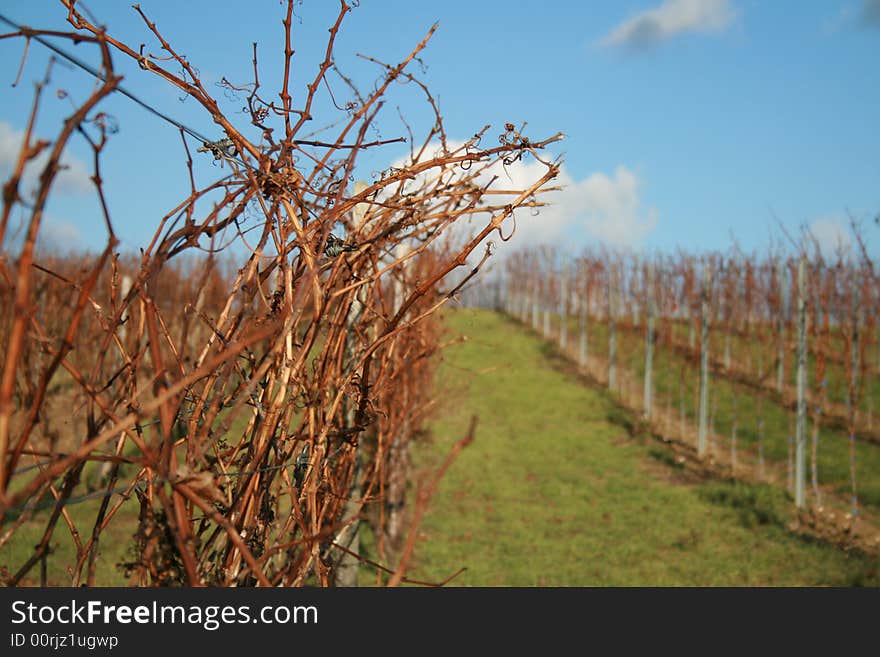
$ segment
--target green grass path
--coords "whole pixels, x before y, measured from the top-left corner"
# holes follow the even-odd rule
[[[457,310],[445,315],[450,335],[466,334],[468,341],[448,348],[438,376],[441,405],[432,426],[433,440],[416,450],[416,464],[423,468],[438,464],[453,442],[465,434],[472,413],[480,416],[475,441],[461,453],[441,483],[422,525],[410,577],[439,582],[463,566],[468,569],[454,581],[455,585],[493,586],[844,585],[878,585],[877,560],[794,535],[785,529],[791,505],[784,493],[768,487],[719,482],[683,483],[664,461],[662,449],[647,439],[631,437],[619,419],[624,414],[604,393],[588,387],[559,367],[550,347],[509,320],[487,311]]]

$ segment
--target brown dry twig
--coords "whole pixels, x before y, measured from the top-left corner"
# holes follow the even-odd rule
[[[41,527],[39,546],[21,563],[10,564],[11,585],[33,582],[35,568],[69,573],[57,584],[101,584],[109,567],[98,553],[102,533],[115,523],[131,522],[133,538],[124,569],[135,585],[348,585],[357,581],[351,564],[370,563],[401,583],[414,547],[413,536],[439,478],[473,435],[472,429],[420,495],[409,531],[402,520],[413,442],[423,433],[434,402],[431,383],[441,342],[437,311],[481,269],[490,252],[468,268],[468,261],[519,207],[535,207],[560,167],[543,153],[562,136],[534,140],[510,129],[499,146],[478,150],[478,139],[450,152],[437,103],[411,69],[437,26],[395,65],[380,64],[380,80],[363,96],[332,62],[335,41],[350,7],[342,1],[321,63],[302,96],[293,93],[286,73],[277,105],[263,99],[256,45],[252,49],[253,83],[224,86],[226,92],[248,94],[248,129],[260,133],[255,141],[223,111],[191,62],[164,37],[160,23],[135,6],[148,34],[163,48],[161,58],[124,42],[80,12],[74,0],[61,0],[72,32],[52,32],[53,38],[97,47],[103,55],[98,84],[48,143],[36,140],[32,128],[40,102],[39,87],[16,167],[4,186],[0,249],[0,302],[14,310],[0,321],[0,347],[5,351],[0,389],[0,522],[4,542],[14,541],[24,525]],[[99,104],[113,93],[125,95],[175,127],[182,137],[188,195],[172,208],[155,211],[155,235],[138,255],[120,255],[101,172],[104,147],[113,138]],[[93,182],[107,243],[100,254],[62,257],[38,250],[44,206],[53,192],[60,154],[70,139],[82,137],[92,149]],[[408,123],[410,159],[351,189],[361,153],[402,141],[369,137],[397,80],[416,82],[433,116],[420,144]],[[223,135],[213,142],[117,86],[110,55],[130,60],[195,101]],[[305,132],[332,70],[340,75],[357,100],[332,97],[342,115],[327,121],[336,134],[318,140]],[[545,164],[543,175],[523,189],[497,185],[497,168],[528,155]],[[34,205],[24,206],[19,189],[24,166],[46,150],[49,155]],[[395,567],[381,566],[358,553],[358,525],[365,517],[375,526],[382,562],[389,563],[406,537]],[[196,169],[213,156],[230,166],[219,180],[199,185]],[[292,70],[291,0],[282,18],[285,71]],[[75,538],[74,559],[66,564],[51,549],[63,531]],[[20,209],[27,217],[24,241],[17,247],[9,237],[10,218]],[[9,36],[29,42],[46,32],[24,28]],[[21,467],[25,456],[40,460],[38,468]],[[89,513],[67,514],[70,504],[81,504]]]

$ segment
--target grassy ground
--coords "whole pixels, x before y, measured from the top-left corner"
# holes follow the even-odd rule
[[[123,569],[116,565],[132,559],[129,551],[137,524],[138,503],[130,498],[121,508],[115,518],[101,535],[99,544],[96,586],[126,586],[128,582]],[[0,568],[6,568],[12,575],[33,553],[33,549],[41,540],[48,516],[49,510],[37,513],[39,521],[25,522],[7,544],[0,548]],[[63,519],[59,519],[57,526],[50,543],[51,551],[47,559],[46,579],[48,586],[71,586],[71,578],[64,566],[74,562],[76,554],[73,538]],[[81,540],[87,541],[101,500],[89,500],[66,507],[72,521],[81,533]],[[38,563],[23,581],[23,585],[39,585],[40,567]],[[83,581],[88,567],[83,570]]]
[[[444,404],[433,426],[434,441],[420,449],[417,460],[424,468],[439,463],[452,443],[465,433],[472,413],[480,416],[475,442],[464,450],[440,484],[422,528],[411,577],[438,582],[462,567],[468,568],[453,583],[478,586],[641,585],[878,585],[877,560],[792,534],[786,529],[792,506],[785,493],[765,486],[686,481],[661,447],[626,432],[626,414],[605,395],[564,372],[551,349],[508,319],[484,311],[460,310],[448,315],[449,332],[468,336],[467,342],[447,349],[439,377]]]

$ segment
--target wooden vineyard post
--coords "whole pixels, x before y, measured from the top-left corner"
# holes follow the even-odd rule
[[[699,408],[699,418],[697,448],[698,455],[701,459],[706,455],[708,444],[708,417],[709,395],[709,301],[708,297],[710,281],[708,260],[703,263],[702,272],[701,301],[701,354]]]
[[[806,446],[805,442],[806,434],[806,368],[807,364],[806,339],[806,324],[807,320],[806,303],[806,264],[805,257],[801,256],[798,263],[798,285],[797,328],[798,332],[797,345],[797,411],[795,435],[795,503],[798,508],[804,508],[805,502]]]
[[[652,397],[653,381],[652,374],[654,350],[654,346],[656,339],[655,325],[656,303],[654,296],[654,263],[649,261],[646,266],[645,299],[647,316],[646,329],[645,370],[644,376],[643,411],[646,420],[650,420],[652,415]]]

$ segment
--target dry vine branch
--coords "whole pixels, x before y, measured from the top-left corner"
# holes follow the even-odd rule
[[[421,435],[433,404],[431,384],[440,343],[437,310],[482,268],[489,251],[461,279],[453,276],[518,207],[534,207],[559,169],[543,152],[562,135],[536,141],[507,125],[496,148],[476,149],[485,127],[466,145],[450,152],[439,109],[427,86],[409,70],[436,28],[394,66],[377,62],[382,72],[371,92],[362,96],[333,62],[334,44],[350,6],[341,1],[322,62],[297,107],[285,73],[278,104],[268,100],[260,81],[256,44],[252,50],[253,82],[245,86],[225,82],[226,91],[248,93],[248,121],[260,137],[252,141],[223,111],[194,66],[162,34],[160,23],[134,7],[165,54],[160,58],[125,43],[78,11],[76,0],[60,0],[73,31],[69,33],[21,29],[10,37],[88,43],[102,52],[101,70],[82,67],[101,81],[50,142],[36,141],[31,127],[41,99],[38,91],[16,169],[4,187],[0,250],[0,296],[14,311],[0,326],[0,345],[6,353],[0,387],[0,526],[7,544],[25,524],[42,523],[41,543],[22,564],[10,564],[8,585],[31,583],[33,566],[58,558],[50,549],[61,530],[75,537],[69,584],[100,584],[102,569],[98,548],[104,530],[137,514],[126,571],[136,585],[352,585],[351,560],[375,565],[400,583],[413,548],[402,523],[411,443]],[[189,193],[171,210],[156,211],[156,233],[138,256],[120,256],[100,169],[105,143],[112,138],[98,105],[112,93],[122,94],[173,126],[182,138]],[[93,148],[94,183],[108,239],[99,256],[36,256],[43,206],[51,194],[62,149],[78,134]],[[411,159],[351,189],[361,153],[401,141],[367,138],[397,80],[415,81],[434,117],[421,143],[409,143]],[[110,55],[134,60],[143,70],[193,98],[223,134],[210,140],[118,86]],[[339,74],[357,99],[347,104],[332,96],[343,120],[328,121],[337,134],[319,140],[304,132],[331,71]],[[542,176],[523,189],[499,187],[493,168],[532,155],[546,167]],[[24,206],[19,191],[23,167],[48,148],[51,152],[33,208]],[[358,553],[357,529],[364,518],[373,524],[385,566]],[[7,239],[10,216],[19,207],[30,215],[26,236],[20,249]],[[217,181],[200,185],[195,171],[212,158],[230,166]],[[292,69],[291,0],[282,19],[285,71]],[[88,527],[80,527],[65,507],[91,503]],[[457,225],[477,226],[463,242]],[[231,243],[246,255],[237,262]],[[421,496],[417,516],[428,502]]]

